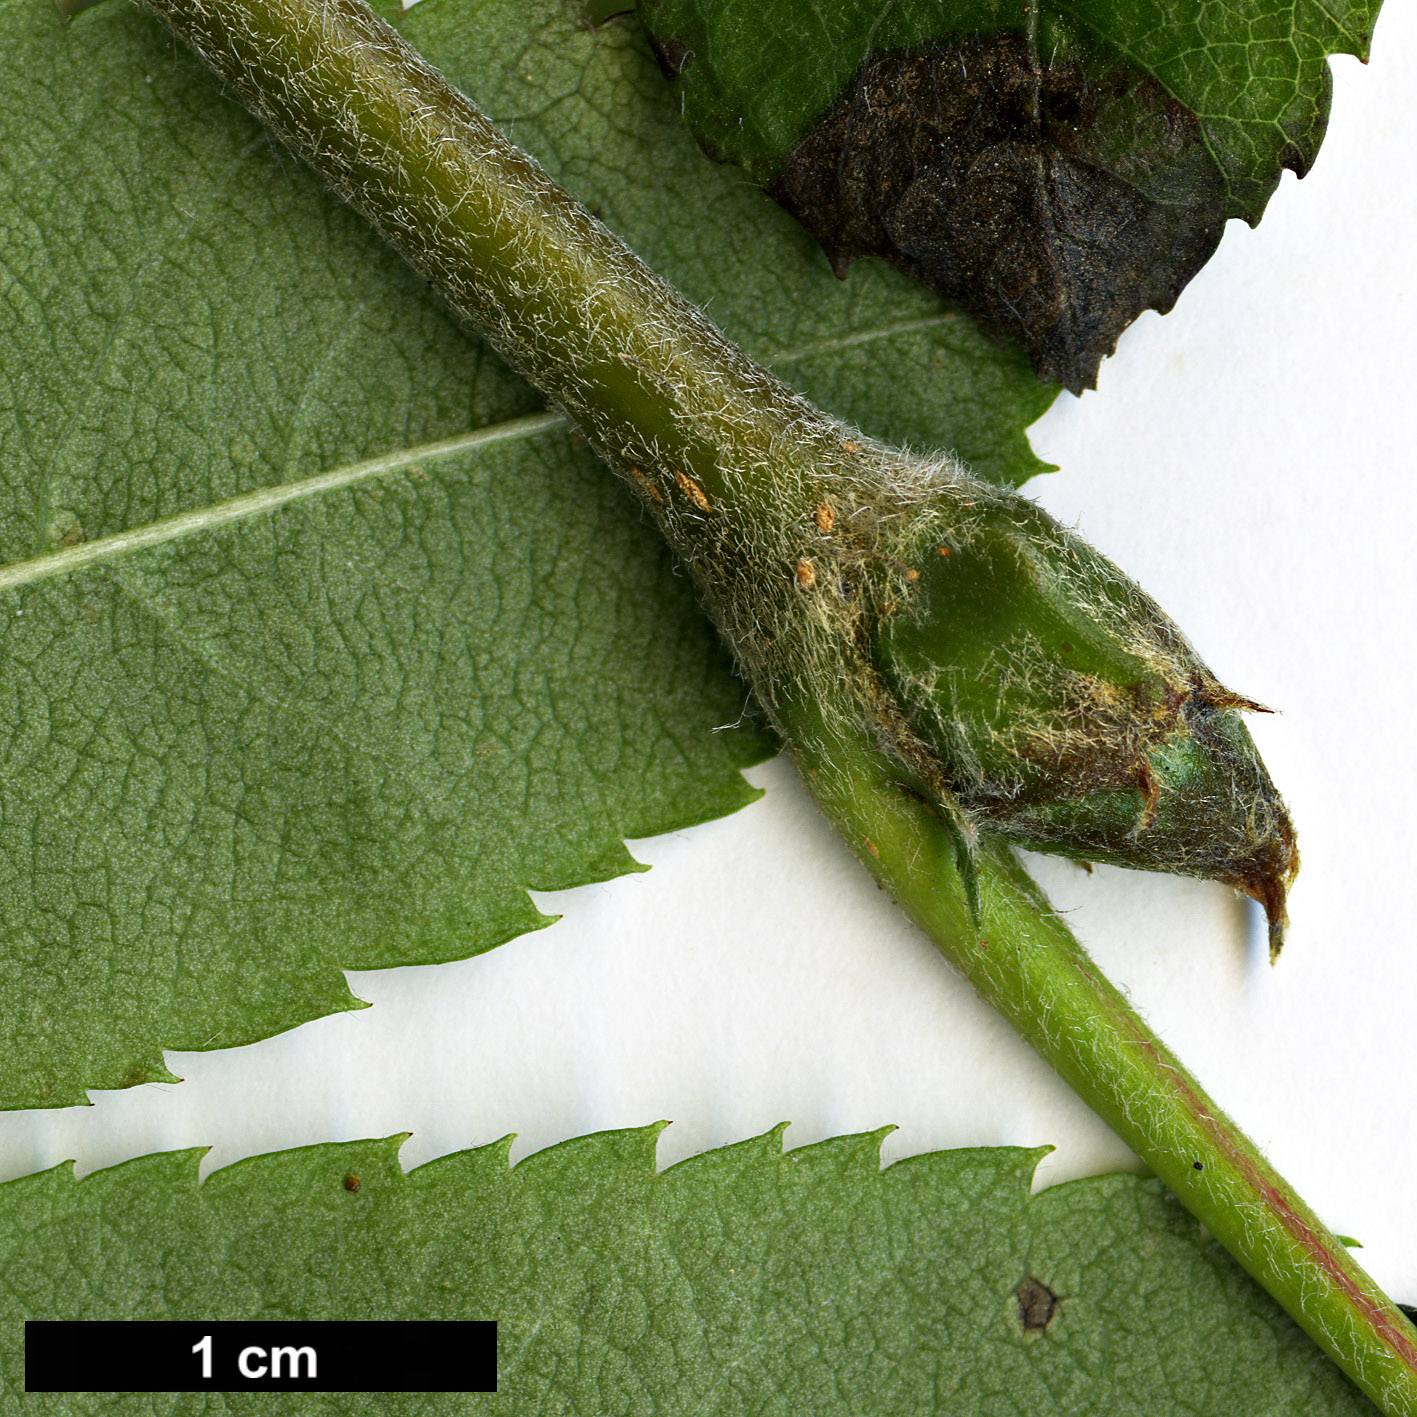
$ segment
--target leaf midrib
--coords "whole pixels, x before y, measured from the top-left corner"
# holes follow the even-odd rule
[[[129,554],[274,511],[288,505],[379,478],[419,463],[436,462],[498,443],[527,439],[570,426],[564,415],[549,410],[504,421],[443,439],[394,451],[281,484],[271,485],[90,541],[0,565],[0,594],[41,580],[102,564]],[[934,328],[956,317],[948,311],[810,343],[778,354],[769,361],[776,368],[862,344]]]
[[[390,452],[371,459],[330,469],[303,479],[265,487],[97,539],[0,566],[0,593],[48,578],[100,564],[134,552],[181,539],[333,491],[368,482],[416,464],[439,461],[496,443],[526,439],[569,426],[562,414],[546,411],[490,425],[444,439]]]

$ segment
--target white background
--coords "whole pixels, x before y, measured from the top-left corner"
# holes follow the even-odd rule
[[[1257,910],[1215,885],[1037,859],[1037,873],[1103,966],[1334,1229],[1363,1241],[1362,1260],[1397,1299],[1417,1303],[1417,1120],[1413,1114],[1417,840],[1413,648],[1417,587],[1417,400],[1412,393],[1417,129],[1417,6],[1388,0],[1369,68],[1337,58],[1332,127],[1315,170],[1301,185],[1287,175],[1258,231],[1232,223],[1217,254],[1166,318],[1143,316],[1081,401],[1065,395],[1031,433],[1038,453],[1063,468],[1032,490],[1139,579],[1183,626],[1224,683],[1284,711],[1251,726],[1298,823],[1305,868],[1292,898],[1292,932],[1279,968],[1268,967]],[[731,819],[631,846],[650,873],[537,899],[561,923],[463,964],[351,975],[353,991],[373,1005],[244,1049],[167,1056],[182,1083],[95,1094],[93,1107],[0,1115],[0,1174],[13,1176],[75,1158],[80,1174],[149,1151],[210,1144],[206,1170],[258,1151],[408,1131],[404,1166],[517,1131],[514,1158],[586,1131],[672,1119],[659,1147],[662,1164],[792,1121],[788,1146],[895,1122],[886,1160],[939,1146],[1054,1143],[1039,1183],[1137,1164],[1129,1153],[903,921],[817,817],[784,762],[750,773],[767,797]]]

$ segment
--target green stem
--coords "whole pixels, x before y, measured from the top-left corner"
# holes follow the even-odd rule
[[[750,361],[548,178],[358,0],[145,0],[241,98],[378,228],[510,362],[570,413],[599,451],[632,483],[705,589],[706,598],[746,669],[771,657],[772,596],[785,603],[813,574],[800,549],[835,477],[862,449],[844,429]],[[985,843],[978,852],[981,915],[975,920],[958,873],[959,835],[909,790],[867,735],[808,696],[767,688],[754,676],[814,795],[871,870],[951,960],[1386,1412],[1417,1415],[1417,1333],[1097,970],[1005,848]]]
[[[1386,1413],[1417,1413],[1417,1331],[1246,1136],[1147,1026],[1123,994],[1105,978],[1006,847],[980,860],[982,920],[975,928],[954,869],[954,845],[926,805],[901,793],[867,744],[842,741],[823,761],[801,764],[810,790],[870,870],[949,959],[1146,1163],[1246,1269]]]

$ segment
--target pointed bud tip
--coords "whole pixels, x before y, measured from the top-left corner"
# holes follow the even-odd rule
[[[1281,806],[1276,814],[1274,834],[1247,860],[1236,864],[1236,873],[1231,883],[1264,907],[1268,924],[1269,955],[1271,964],[1277,961],[1283,946],[1288,920],[1286,905],[1288,892],[1298,874],[1300,860],[1292,822]]]
[[[1288,892],[1298,874],[1300,859],[1293,824],[1249,737],[1236,718],[1225,712],[1220,722],[1227,720],[1237,732],[1212,737],[1212,749],[1229,740],[1221,751],[1229,759],[1232,773],[1242,758],[1250,758],[1249,788],[1242,796],[1248,801],[1247,818],[1263,820],[1268,827],[1248,851],[1235,855],[1229,874],[1218,876],[1263,906],[1268,924],[1269,958],[1275,964],[1283,947],[1288,920],[1286,905]],[[1275,711],[1215,683],[1197,696],[1214,710],[1271,714]],[[1247,751],[1234,752],[1242,742]]]

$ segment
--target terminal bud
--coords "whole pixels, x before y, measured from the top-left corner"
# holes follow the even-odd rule
[[[1264,710],[1221,686],[1170,619],[1108,560],[1031,502],[1002,492],[966,500],[959,515],[935,526],[934,545],[915,545],[870,638],[875,667],[896,706],[908,742],[896,753],[910,770],[911,784],[950,815],[1026,848],[1084,859],[1216,879],[1255,897],[1268,914],[1272,957],[1282,945],[1286,891],[1298,867],[1292,824],[1238,712]]]

